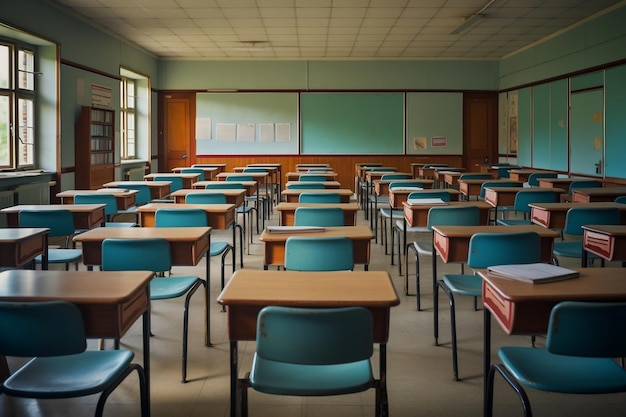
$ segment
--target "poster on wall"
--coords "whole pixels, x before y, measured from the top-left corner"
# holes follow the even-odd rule
[[[509,129],[509,148],[508,150],[510,154],[517,154],[518,146],[518,97],[517,93],[509,95],[509,109],[508,113]]]
[[[95,84],[91,84],[91,106],[101,108],[112,109],[112,89],[108,87]]]

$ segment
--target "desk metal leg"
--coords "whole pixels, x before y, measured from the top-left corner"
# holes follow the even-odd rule
[[[142,318],[143,333],[142,337],[143,349],[143,366],[146,378],[146,389],[148,400],[146,406],[146,415],[150,415],[150,391],[151,372],[150,359],[150,350],[151,308],[148,294],[148,302],[149,304],[147,310],[143,313]]]
[[[491,313],[487,308],[483,308],[484,312],[483,316],[484,318],[484,342],[483,340],[484,348],[484,360],[483,377],[484,381],[483,386],[486,387],[488,375],[490,367],[491,351]],[[487,415],[487,403],[488,405],[487,396],[487,390],[484,390],[483,407],[483,416],[486,417]]]
[[[386,382],[387,360],[387,351],[385,342],[380,344],[379,363],[380,368],[379,371],[380,375],[381,393],[382,391],[381,400],[381,413],[382,417],[386,417],[389,415],[388,406],[388,399]]]
[[[436,249],[433,245],[432,254],[432,275],[433,299],[433,303],[434,333],[435,345],[439,344],[438,343],[438,300],[437,277],[437,258]]]
[[[211,237],[209,233],[208,239],[209,249],[205,255],[205,272],[206,276],[205,297],[205,315],[206,325],[205,346],[212,346],[210,339],[210,308],[211,304],[210,289],[210,257],[209,253],[211,244]]]
[[[42,270],[48,270],[49,268],[48,244],[48,235],[47,232],[44,236],[44,251],[42,255],[42,262],[41,266]]]
[[[238,345],[236,340],[231,340],[230,343],[230,417],[236,417],[240,415],[239,411],[238,397],[239,399],[238,390],[239,390],[238,383]]]

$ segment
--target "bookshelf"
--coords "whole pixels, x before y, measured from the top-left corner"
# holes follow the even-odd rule
[[[113,110],[83,106],[76,124],[75,137],[75,184],[77,189],[99,189],[103,184],[114,180],[114,149],[115,115]]]

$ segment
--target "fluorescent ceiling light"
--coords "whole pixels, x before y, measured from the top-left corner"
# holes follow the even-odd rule
[[[468,28],[476,24],[487,15],[483,13],[496,1],[494,0],[490,0],[488,3],[475,13],[465,18],[462,23],[451,32],[451,34],[459,34]]]

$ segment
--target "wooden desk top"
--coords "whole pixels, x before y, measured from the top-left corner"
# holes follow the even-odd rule
[[[160,209],[200,209],[206,212],[207,224],[211,227],[217,229],[226,229],[234,223],[236,207],[234,204],[192,204],[178,203],[174,204],[168,203],[149,203],[138,207],[137,211],[139,214],[139,222],[141,227],[155,227],[156,217],[156,211]]]
[[[365,240],[374,238],[374,234],[369,226],[341,226],[337,227],[325,227],[323,231],[317,232],[312,232],[300,233],[296,232],[292,233],[271,233],[266,230],[263,231],[259,237],[259,241],[266,242],[282,242],[286,241],[288,237],[294,236],[313,237],[347,237],[354,240],[354,239]]]
[[[182,203],[178,204],[164,203],[148,203],[139,207],[138,207],[137,211],[141,213],[144,212],[155,212],[159,209],[201,209],[208,212],[213,213],[221,213],[236,209],[234,204],[190,204]]]
[[[563,202],[558,202],[554,203],[531,203],[528,205],[532,208],[535,208],[539,210],[556,211],[566,211],[571,208],[578,207],[609,208],[617,208],[621,210],[626,210],[626,205],[618,203],[612,202],[595,202],[585,203]]]
[[[359,209],[358,203],[310,203],[288,202],[281,202],[275,206],[275,210],[282,211],[288,211],[297,209],[299,207],[304,207],[325,208],[334,207],[349,211],[355,211]]]
[[[626,195],[626,186],[613,186],[611,187],[580,188],[572,189],[572,202],[610,202],[619,196]]]
[[[122,196],[135,195],[139,193],[139,191],[135,190],[119,188],[106,187],[101,189],[95,190],[67,190],[57,193],[56,197],[62,198],[69,197],[73,197],[78,194],[110,194],[116,196]]]
[[[269,172],[245,172],[247,173],[239,172],[222,172],[218,174],[214,177],[221,180],[226,178],[229,177],[250,176],[256,179],[263,179],[269,176]]]
[[[626,236],[626,225],[582,225],[582,229],[607,234],[615,236]]]
[[[398,305],[400,302],[388,272],[383,271],[313,272],[280,271],[264,271],[241,269],[234,273],[217,299],[219,303],[226,305],[281,305],[309,307],[347,306],[388,307]]]
[[[315,183],[322,184],[323,184],[325,189],[339,189],[341,186],[340,182],[336,181],[315,181]],[[289,181],[286,183],[286,187],[288,187],[291,185],[308,184],[312,182],[306,181]]]
[[[493,277],[484,269],[475,270],[483,280],[483,301],[486,308],[494,315],[501,326],[508,334],[544,334],[547,328],[549,315],[553,306],[561,301],[626,301],[626,282],[623,269],[619,268],[571,268],[580,272],[579,277],[566,280],[542,284],[529,284],[513,280]]]
[[[18,213],[23,210],[39,210],[43,211],[48,210],[68,210],[72,212],[78,212],[89,213],[99,209],[103,209],[105,205],[103,204],[50,204],[48,205],[18,205],[5,208],[0,210],[0,212],[5,213]]]
[[[206,186],[212,184],[224,184],[224,181],[217,181],[213,180],[211,181],[199,181],[194,183],[193,186],[194,189],[205,189]],[[257,183],[256,181],[228,181],[236,184],[240,184],[247,188],[247,187],[251,187],[255,189],[256,191]]]
[[[176,199],[179,197],[184,197],[189,194],[223,194],[226,196],[243,196],[247,193],[247,189],[179,189],[170,194]]]
[[[494,225],[481,225],[479,226],[433,226],[433,230],[437,233],[443,236],[452,238],[457,237],[467,237],[477,233],[505,233],[528,232],[530,231],[535,232],[541,237],[550,237],[555,238],[561,236],[558,232],[535,225],[506,226]]]
[[[195,173],[179,173],[170,172],[166,173],[153,173],[145,175],[144,178],[145,179],[149,181],[154,179],[156,177],[178,177],[197,180],[199,176],[199,174]]]
[[[44,235],[49,232],[49,228],[0,228],[0,242],[16,242],[28,239],[34,237]]]
[[[117,228],[96,228],[74,236],[74,241],[79,242],[90,242],[101,241],[107,238],[125,238],[129,239],[138,238],[164,238],[171,242],[176,241],[200,240],[207,237],[211,231],[211,227],[196,227],[174,228],[143,228],[139,227],[127,228]],[[165,203],[171,207],[176,205]]]

